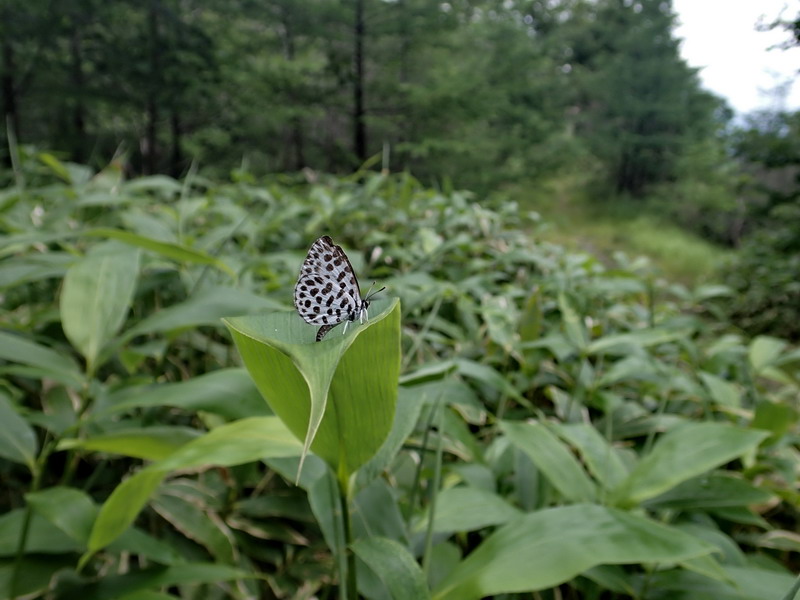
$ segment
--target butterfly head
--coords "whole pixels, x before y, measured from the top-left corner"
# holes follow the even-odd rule
[[[368,315],[367,311],[371,303],[372,298],[373,298],[379,293],[386,289],[385,286],[373,292],[372,289],[375,285],[375,281],[373,283],[365,296],[361,302],[361,307],[358,313],[357,317],[362,323],[364,319],[368,319]]]

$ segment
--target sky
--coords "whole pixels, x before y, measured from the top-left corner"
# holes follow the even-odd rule
[[[740,114],[760,109],[800,110],[800,81],[789,88],[788,94],[783,97],[773,92],[779,84],[798,79],[797,73],[800,69],[800,48],[768,50],[770,47],[789,39],[789,33],[782,29],[765,32],[756,31],[757,22],[770,23],[778,17],[784,8],[784,18],[795,18],[800,11],[799,0],[673,0],[673,8],[678,18],[678,26],[675,32],[676,37],[684,40],[681,46],[682,56],[690,66],[701,68],[700,77],[705,88],[727,99],[728,103]]]

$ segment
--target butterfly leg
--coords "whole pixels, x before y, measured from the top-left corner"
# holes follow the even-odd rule
[[[343,335],[345,335],[350,321],[349,320],[345,320],[345,325],[343,329]]]
[[[317,342],[321,341],[322,339],[326,334],[332,327],[331,325],[322,325],[319,329],[317,333],[315,338]]]

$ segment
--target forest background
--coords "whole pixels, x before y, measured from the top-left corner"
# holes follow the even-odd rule
[[[700,88],[697,72],[681,59],[671,3],[654,1],[460,2],[437,3],[420,0],[332,2],[317,0],[258,2],[96,1],[30,2],[4,0],[0,22],[2,110],[19,143],[55,151],[60,158],[99,167],[120,156],[129,174],[185,174],[193,162],[206,174],[227,177],[238,169],[256,174],[298,172],[303,169],[348,174],[372,157],[392,171],[408,170],[422,181],[485,192],[507,191],[561,223],[570,221],[571,238],[598,236],[597,213],[610,215],[611,240],[600,246],[637,249],[635,229],[624,228],[628,216],[660,215],[649,228],[657,238],[665,219],[713,244],[701,248],[679,230],[669,229],[675,240],[660,252],[677,275],[698,278],[717,266],[725,248],[745,247],[741,260],[757,260],[752,253],[765,252],[780,261],[798,245],[780,232],[797,225],[798,115],[791,112],[763,111],[736,119],[723,100]],[[748,298],[731,309],[739,320],[757,333],[777,326],[763,315],[767,303],[775,303],[787,335],[799,334],[791,307],[799,296],[769,300],[731,272],[727,281]],[[786,45],[796,44],[796,21],[770,24],[786,30]],[[765,272],[761,286],[777,285]],[[749,248],[746,239],[756,239],[760,250]],[[5,146],[0,158],[10,164]]]

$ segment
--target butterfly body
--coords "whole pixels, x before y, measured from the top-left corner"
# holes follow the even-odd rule
[[[294,304],[300,315],[307,323],[320,326],[316,338],[318,342],[330,329],[343,322],[347,323],[358,320],[362,322],[368,318],[369,296],[361,298],[359,284],[351,264],[341,247],[335,245],[329,236],[322,236],[312,244],[301,268],[300,274],[294,290]]]

